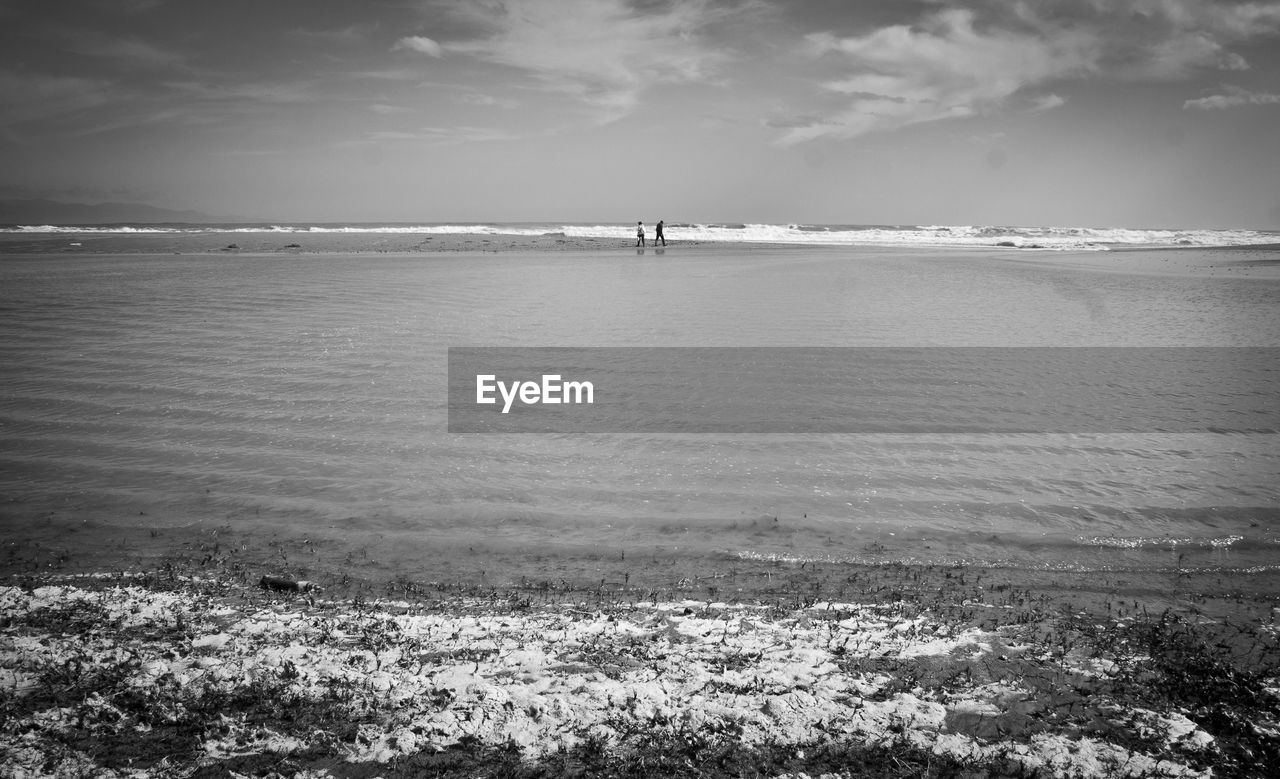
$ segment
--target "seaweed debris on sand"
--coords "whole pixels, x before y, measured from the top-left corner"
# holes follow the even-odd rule
[[[323,600],[315,594],[254,588],[225,579],[135,574],[58,576],[11,577],[0,593],[0,768],[3,775],[185,776],[213,774],[442,776],[774,776],[831,775],[1199,776],[1250,775],[1280,759],[1280,699],[1274,623],[1245,629],[1168,614],[1115,618],[1011,608],[1000,619],[965,622],[907,600],[875,603],[812,601],[787,607],[695,600],[618,602],[602,608],[567,597],[536,604],[516,592],[479,598],[453,594],[397,600]]]

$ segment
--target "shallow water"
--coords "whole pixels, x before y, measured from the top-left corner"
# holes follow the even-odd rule
[[[1280,283],[1263,279],[1111,272],[1075,265],[1069,252],[1045,262],[1015,262],[988,250],[670,248],[664,252],[601,251],[413,254],[0,256],[0,529],[13,561],[32,542],[108,566],[142,558],[140,531],[186,545],[215,528],[247,549],[314,549],[313,569],[433,579],[442,572],[497,578],[580,570],[582,560],[747,559],[962,562],[1049,569],[1219,567],[1241,573],[1280,565],[1280,451],[1275,434],[1163,433],[735,435],[655,434],[467,435],[446,432],[446,349],[458,346],[1280,346]]]

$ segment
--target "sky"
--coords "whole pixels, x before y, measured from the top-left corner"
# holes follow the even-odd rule
[[[623,224],[635,221],[866,224],[966,224],[1119,227],[1280,228],[1280,2],[1185,0],[965,0],[365,0],[0,0],[0,198],[138,202],[223,216],[285,221],[542,221]]]

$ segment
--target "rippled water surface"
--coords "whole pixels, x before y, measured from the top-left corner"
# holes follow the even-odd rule
[[[360,568],[429,579],[442,570],[526,574],[580,560],[669,555],[869,561],[963,561],[1048,568],[1214,566],[1243,570],[1280,563],[1280,453],[1274,434],[705,435],[659,434],[465,435],[446,432],[446,348],[463,346],[1280,346],[1280,284],[1269,280],[1106,272],[1073,267],[1070,253],[1039,264],[961,250],[674,248],[670,251],[398,255],[5,256],[0,263],[0,527],[11,548],[27,542],[89,550],[122,566],[141,553],[132,540],[142,530],[162,540],[192,538],[179,531],[219,529],[255,548],[315,546],[314,567]]]

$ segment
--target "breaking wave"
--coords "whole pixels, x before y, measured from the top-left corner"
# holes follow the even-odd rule
[[[671,223],[665,226],[670,240],[813,245],[960,247],[993,247],[1052,250],[1103,250],[1122,247],[1194,247],[1239,246],[1280,243],[1280,234],[1250,230],[1193,230],[1069,227],[1021,227],[957,225],[850,225],[727,223]],[[16,225],[0,228],[0,232],[26,234],[68,233],[75,234],[187,234],[218,233],[341,234],[462,234],[543,237],[554,234],[572,238],[627,238],[635,228],[628,224],[497,223],[401,223],[355,224],[285,223],[281,224],[160,224],[156,225],[134,224],[84,226],[40,225]]]

